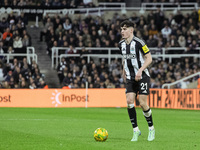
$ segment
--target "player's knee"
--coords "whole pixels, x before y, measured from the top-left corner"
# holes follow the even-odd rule
[[[126,97],[127,104],[133,104],[134,102],[134,95],[132,94],[127,94]]]
[[[146,105],[148,104],[143,101],[140,101],[140,106],[144,108],[144,107],[148,106]]]
[[[127,99],[127,103],[128,105],[133,103],[133,100],[132,99],[128,97]]]

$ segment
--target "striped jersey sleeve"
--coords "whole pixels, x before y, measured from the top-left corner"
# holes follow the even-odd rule
[[[145,55],[150,52],[150,51],[145,42],[142,40],[136,37],[133,38],[137,41],[138,41],[139,45],[140,45],[140,49],[143,55]]]

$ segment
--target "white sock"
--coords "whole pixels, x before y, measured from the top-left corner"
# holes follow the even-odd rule
[[[144,116],[146,117],[150,117],[152,113],[151,109],[150,108],[148,112],[143,112]]]
[[[154,126],[149,127],[149,130],[153,130],[154,128]]]
[[[138,125],[137,127],[133,128],[133,130],[134,132],[139,131]]]

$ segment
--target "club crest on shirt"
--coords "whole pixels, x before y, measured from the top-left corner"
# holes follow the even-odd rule
[[[134,47],[130,47],[130,51],[134,51]]]

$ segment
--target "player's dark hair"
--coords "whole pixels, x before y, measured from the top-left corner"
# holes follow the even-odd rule
[[[120,27],[125,27],[123,26],[129,27],[133,27],[134,29],[135,25],[134,22],[133,22],[129,20],[124,20],[124,21],[120,23]]]

